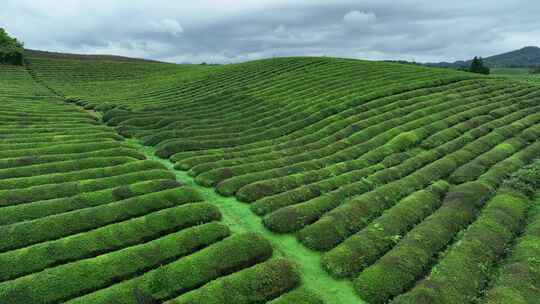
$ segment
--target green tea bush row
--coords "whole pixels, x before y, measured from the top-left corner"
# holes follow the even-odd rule
[[[70,304],[87,303],[110,303],[110,299],[114,299],[116,303],[123,303],[137,304],[137,300],[134,296],[135,291],[150,298],[160,301],[170,300],[182,294],[198,288],[211,281],[267,260],[272,254],[272,248],[269,242],[257,234],[237,234],[214,244],[191,255],[177,260],[145,273],[140,276],[113,285],[109,287],[66,302]]]
[[[219,220],[221,216],[217,208],[205,203],[192,203],[166,209],[114,224],[105,226],[86,232],[48,242],[37,244],[0,254],[0,260],[6,268],[0,275],[0,281],[11,280],[18,277],[36,272],[59,265],[96,256],[149,241],[185,228]],[[228,229],[222,225],[216,229],[222,232],[215,235],[223,237],[228,236]]]
[[[485,299],[485,303],[494,304],[534,304],[540,296],[538,285],[540,278],[540,268],[538,265],[538,256],[540,256],[540,250],[537,245],[540,241],[540,209],[537,205],[532,212],[531,219],[528,226],[522,237],[518,239],[517,243],[512,250],[508,259],[501,268],[500,273],[492,287],[487,292]]]
[[[446,181],[439,181],[423,190],[417,191],[403,199],[397,204],[371,223],[365,228],[342,243],[335,248],[323,255],[322,264],[325,269],[334,277],[350,277],[354,276],[373,263],[386,252],[392,248],[407,232],[430,215],[441,206],[444,197],[450,186]]]
[[[176,188],[139,196],[120,201],[94,207],[82,209],[38,219],[32,221],[24,222],[4,226],[0,226],[0,252],[21,248],[36,243],[53,240],[62,237],[86,231],[100,227],[104,225],[115,223],[156,211],[167,208],[201,200],[200,194],[191,188]]]
[[[165,302],[167,304],[211,304],[232,303],[239,304],[262,303],[273,299],[297,286],[300,282],[300,276],[291,263],[283,259],[273,259],[268,261],[211,282],[204,286],[191,292],[185,294],[173,300]]]
[[[286,165],[292,168],[288,170],[294,170],[294,165],[300,166],[304,164],[308,165],[308,161],[315,159],[316,166],[311,166],[317,169],[324,165],[355,158],[372,149],[385,144],[394,137],[406,132],[430,123],[436,121],[436,118],[445,118],[448,114],[443,113],[446,109],[454,114],[460,109],[453,109],[450,104],[440,104],[435,101],[431,100],[432,107],[428,107],[432,111],[434,115],[426,117],[424,112],[426,104],[422,103],[413,104],[411,113],[405,115],[410,107],[406,107],[398,110],[403,110],[405,116],[397,115],[392,115],[393,119],[388,119],[378,124],[369,126],[354,134],[348,138],[332,144],[328,143],[323,149],[307,152],[287,158],[283,158],[273,161],[259,162],[252,164],[242,165],[211,170],[197,176],[196,181],[204,185],[213,185],[221,181],[226,177],[230,178],[229,174],[238,175],[242,175],[256,171],[269,170]],[[262,171],[258,175],[264,175],[264,179],[277,177],[275,173]],[[237,179],[247,179],[245,176]],[[257,181],[251,178],[250,182]],[[460,102],[467,104],[466,100]],[[397,149],[405,147],[399,147],[395,145]],[[436,113],[440,117],[435,117]],[[243,182],[241,186],[246,185]]]
[[[6,225],[24,221],[32,220],[48,216],[85,208],[93,207],[141,195],[177,187],[182,184],[172,179],[158,179],[130,184],[114,188],[91,192],[82,193],[74,196],[58,198],[44,201],[35,201],[31,203],[11,206],[2,208],[0,214],[0,225]]]
[[[6,179],[36,176],[61,173],[65,173],[90,169],[102,168],[121,165],[136,161],[136,158],[126,157],[110,157],[90,158],[75,160],[63,161],[51,163],[26,166],[27,167],[18,168],[0,169],[0,179]]]
[[[227,140],[213,140],[199,142],[186,140],[180,141],[171,141],[164,145],[158,147],[158,156],[165,158],[167,158],[176,153],[181,151],[192,150],[201,150],[211,148],[221,148],[254,142],[260,138],[265,139],[273,138],[281,136],[296,130],[303,126],[321,119],[325,117],[323,112],[319,114],[315,114],[301,121],[294,122],[289,125],[278,128],[269,129],[258,136],[248,136],[241,138],[231,138]],[[380,97],[391,94],[388,89],[384,93],[376,97]],[[336,112],[340,110],[336,108],[331,111]],[[329,113],[325,115],[330,115],[335,113]]]
[[[70,299],[102,288],[160,266],[165,263],[176,260],[190,254],[195,253],[199,256],[202,251],[197,251],[201,248],[213,244],[222,239],[222,228],[218,226],[199,226],[170,234],[156,240],[92,258],[80,260],[75,262],[52,268],[10,281],[0,283],[0,299],[17,303],[54,303],[63,302]],[[253,253],[245,253],[250,257],[260,253],[253,249]],[[225,265],[234,263],[234,261],[219,261]],[[217,242],[218,245],[224,242]]]
[[[175,174],[169,170],[163,169],[147,169],[149,170],[130,172],[114,176],[70,182],[43,185],[20,189],[0,190],[0,207],[11,206],[45,200],[64,198],[77,195],[86,192],[91,192],[127,185],[138,182],[147,181],[157,179],[175,179]]]
[[[311,171],[302,176],[296,175],[292,175],[277,180],[277,178],[254,183],[243,187],[237,192],[237,196],[240,200],[250,202],[266,196],[294,188],[310,182],[331,176],[335,176],[351,170],[364,167],[366,162],[372,164],[383,159],[387,156],[409,148],[407,145],[417,142],[429,135],[445,129],[459,122],[479,115],[485,111],[484,107],[473,108],[462,112],[458,112],[460,107],[457,107],[453,110],[459,114],[448,116],[442,120],[408,132],[402,133],[380,148],[376,148],[358,159],[327,167],[321,170],[315,171]],[[327,173],[320,177],[319,179],[319,173]],[[489,104],[491,109],[494,104]],[[466,109],[472,106],[469,104]]]
[[[474,218],[476,214],[491,194],[491,188],[477,182],[470,182],[453,187],[449,192],[443,203],[442,207],[408,233],[397,245],[374,264],[363,271],[354,281],[355,288],[363,298],[371,303],[384,303],[393,297],[400,294],[415,282],[426,270],[431,264],[437,253],[443,249],[461,229],[465,228]]]
[[[0,161],[0,169],[4,169],[29,166],[33,165],[72,160],[80,160],[88,158],[115,157],[129,157],[141,160],[147,159],[144,155],[134,149],[124,148],[112,148],[110,149],[100,150],[86,153],[68,154],[46,155],[40,155],[19,157],[2,159]]]
[[[525,192],[509,187],[511,184],[505,184],[483,210],[478,218],[463,234],[458,241],[439,261],[428,276],[408,292],[396,298],[392,303],[413,303],[417,304],[438,302],[439,303],[463,303],[475,298],[486,285],[489,279],[490,271],[487,271],[505,254],[505,250],[520,230],[528,209],[532,203]],[[532,174],[525,181],[530,182],[532,186],[540,183],[540,171],[536,171],[536,175]],[[513,175],[529,175],[526,168],[517,172]],[[516,176],[512,179],[520,179]]]
[[[11,178],[0,180],[0,190],[9,190],[25,188],[49,184],[54,184],[91,179],[105,178],[133,172],[150,170],[155,169],[165,169],[164,165],[156,161],[146,160],[139,161],[132,161],[124,164],[102,168],[80,170],[75,172],[58,173],[18,178]]]
[[[326,250],[335,246],[347,237],[359,230],[376,215],[380,214],[384,209],[392,206],[399,194],[408,194],[414,190],[423,188],[432,181],[440,179],[450,174],[457,168],[473,159],[512,135],[509,133],[504,134],[494,131],[464,146],[453,146],[453,152],[445,156],[444,146],[421,155],[428,158],[435,153],[439,157],[443,157],[405,177],[401,174],[397,174],[400,180],[389,185],[377,188],[374,194],[367,194],[368,197],[381,193],[382,189],[391,188],[392,196],[384,196],[367,200],[363,197],[350,200],[328,213],[315,223],[302,229],[298,235],[300,240],[309,247]],[[513,125],[512,134],[517,135],[524,129],[538,121],[538,115],[533,114],[521,119]],[[415,166],[419,164],[406,162],[402,167]],[[409,193],[402,191],[410,191]]]
[[[26,157],[32,155],[40,155],[38,156],[57,154],[64,154],[85,153],[114,148],[122,147],[122,145],[117,142],[109,141],[110,142],[94,143],[69,144],[67,145],[56,145],[49,147],[44,147],[36,149],[28,149],[12,150],[0,151],[0,159],[8,158],[21,157]]]
[[[280,139],[280,142],[272,141],[265,141],[263,146],[259,147],[239,146],[235,148],[219,150],[206,150],[192,155],[188,152],[175,154],[170,161],[177,162],[177,166],[183,169],[188,169],[198,164],[225,159],[252,156],[259,156],[267,153],[271,153],[276,149],[281,151],[286,155],[293,155],[303,151],[304,148],[313,149],[324,147],[329,141],[335,141],[340,138],[345,138],[360,128],[356,127],[355,123],[378,115],[380,118],[379,122],[389,118],[385,115],[379,115],[394,109],[398,106],[404,106],[412,104],[417,100],[413,98],[426,94],[430,94],[434,90],[422,89],[394,96],[390,96],[364,103],[359,104],[347,109],[342,112],[303,129],[295,136],[296,132]],[[463,83],[459,83],[437,88],[437,91],[449,90],[457,86],[463,86],[467,88],[468,84]]]

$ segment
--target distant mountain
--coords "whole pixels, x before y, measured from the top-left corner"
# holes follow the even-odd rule
[[[485,64],[490,67],[517,67],[521,68],[535,66],[540,66],[540,47],[529,46],[521,49],[501,54],[483,58]],[[448,62],[432,63],[425,64],[429,66],[458,68],[470,66],[471,60],[467,61],[458,61],[451,63]]]

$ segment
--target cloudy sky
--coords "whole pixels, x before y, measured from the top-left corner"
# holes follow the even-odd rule
[[[460,0],[444,1],[422,0],[197,0],[84,0],[3,0],[0,15],[0,26],[23,41],[28,48],[64,52],[110,54],[149,58],[174,62],[236,62],[275,56],[319,55],[373,59],[399,59],[429,62],[468,59],[476,55],[487,56],[531,45],[540,46],[540,0]]]

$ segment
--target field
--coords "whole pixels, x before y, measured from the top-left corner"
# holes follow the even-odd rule
[[[540,296],[540,206],[537,195],[540,178],[540,83],[418,66],[335,58],[276,58],[222,66],[182,65],[100,56],[74,56],[35,52],[28,54],[26,67],[0,66],[0,130],[0,303],[274,303],[397,303],[535,303]]]
[[[540,83],[540,74],[531,74],[530,69],[526,68],[492,68],[491,71],[492,75],[500,77],[504,77],[509,78],[513,80],[518,80],[535,83]]]

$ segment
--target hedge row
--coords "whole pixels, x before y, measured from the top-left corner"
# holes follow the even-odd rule
[[[540,290],[537,283],[540,282],[540,264],[537,259],[540,255],[540,249],[538,245],[540,242],[540,205],[537,198],[533,209],[530,213],[528,224],[526,229],[521,238],[519,238],[502,267],[491,288],[487,291],[484,302],[490,304],[534,304],[540,297]]]
[[[360,129],[354,124],[374,116],[379,116],[381,120],[377,120],[378,122],[383,121],[387,116],[382,114],[396,108],[396,106],[406,106],[411,104],[415,101],[414,97],[418,97],[425,94],[430,94],[459,86],[467,87],[469,84],[461,82],[430,89],[420,89],[393,96],[389,96],[363,103],[357,104],[345,110],[335,117],[333,116],[305,128],[298,132],[279,139],[279,142],[273,141],[264,141],[259,145],[246,145],[228,149],[218,150],[207,150],[196,153],[189,152],[179,153],[171,157],[171,161],[176,162],[181,169],[188,169],[198,164],[224,159],[263,155],[278,150],[287,155],[293,155],[306,150],[303,148],[312,149],[324,147],[327,142],[333,140],[347,137],[354,132]]]
[[[87,169],[74,172],[62,173],[58,173],[18,178],[11,178],[0,180],[0,190],[11,190],[32,187],[41,185],[65,183],[66,182],[103,178],[120,175],[133,172],[157,169],[167,169],[164,165],[156,161],[146,160],[139,161],[134,161],[119,165],[103,168],[91,169]]]
[[[368,176],[385,168],[382,164],[377,164],[363,169],[350,172],[329,179],[306,185],[278,194],[262,198],[251,205],[251,210],[258,215],[266,215],[279,209],[304,202],[311,199],[315,199],[326,193],[355,182],[359,181]]]
[[[273,299],[297,286],[300,282],[300,276],[291,263],[283,259],[273,259],[266,262],[211,282],[204,286],[191,292],[185,294],[173,300],[164,303],[169,304],[220,304],[224,303],[247,304],[263,303]]]
[[[108,304],[112,298],[117,304],[138,304],[138,297],[150,298],[161,302],[172,299],[182,294],[198,288],[211,281],[264,261],[270,258],[272,254],[272,249],[270,243],[257,234],[237,234],[186,257],[177,260],[145,273],[138,277],[115,284],[109,287],[66,302],[70,304],[83,303]]]
[[[113,148],[109,149],[85,153],[71,154],[47,155],[28,156],[12,158],[0,159],[0,169],[4,169],[29,166],[69,160],[80,160],[88,158],[111,157],[129,157],[143,160],[147,158],[142,154],[133,149],[125,148]]]
[[[0,252],[21,248],[36,243],[53,240],[62,237],[83,232],[100,227],[104,225],[115,223],[155,211],[183,204],[202,200],[199,193],[190,188],[176,188],[139,196],[99,206],[69,212],[38,219],[31,221],[18,223],[4,226],[0,226]]]
[[[0,151],[0,159],[8,158],[23,157],[27,157],[33,155],[37,155],[41,156],[46,155],[63,154],[86,153],[96,151],[115,148],[122,147],[120,143],[112,141],[97,143],[89,143],[58,145],[33,149],[8,150]]]
[[[64,198],[77,195],[86,192],[90,192],[113,188],[139,182],[160,179],[169,179],[174,180],[175,176],[173,172],[163,169],[149,169],[149,170],[130,172],[109,177],[105,177],[72,182],[60,183],[37,186],[22,189],[0,190],[0,207],[11,206],[52,199]]]
[[[228,168],[213,170],[198,176],[197,179],[202,184],[213,184],[212,178],[208,179],[207,174],[217,174],[218,179],[230,178],[217,185],[218,189],[222,194],[229,195],[233,193],[238,189],[247,184],[266,179],[273,178],[307,170],[319,169],[325,165],[343,161],[360,156],[363,152],[367,152],[366,144],[370,143],[374,144],[373,148],[384,144],[394,136],[398,135],[407,130],[406,125],[388,132],[387,138],[379,138],[370,142],[365,143],[361,146],[356,146],[344,151],[341,151],[329,158],[320,159],[316,161],[304,162],[292,166],[288,166],[276,169],[247,174],[241,173],[245,175],[229,178],[239,172],[232,171]],[[370,155],[364,157],[370,158],[374,161],[373,157],[377,157],[382,152],[389,153],[390,149],[382,146],[376,154],[373,150]],[[424,129],[417,130],[418,134],[422,134],[422,132],[434,132],[437,130],[431,130],[429,126]],[[261,169],[261,164],[258,163],[251,167]],[[259,191],[249,191],[250,189],[244,191],[246,194],[255,193]],[[441,128],[445,127],[438,123],[434,123],[435,127]],[[248,195],[245,199],[242,195],[241,199],[252,200]],[[461,117],[458,115],[455,117],[449,118],[448,121],[451,121],[457,117]],[[465,119],[466,115],[464,115],[460,118]],[[250,168],[247,164],[244,168]],[[313,153],[316,158],[317,153]],[[471,110],[469,114],[475,111]],[[239,169],[239,167],[234,168]]]
[[[45,143],[56,144],[63,143],[61,144],[80,142],[96,142],[112,140],[123,141],[122,137],[115,133],[109,132],[94,132],[84,135],[66,135],[48,136],[38,135],[31,137],[32,136],[10,137],[0,139],[0,145],[5,145],[6,149],[13,150],[16,148],[18,149],[22,147],[30,148],[43,147]]]
[[[457,114],[451,116],[447,116],[443,119],[427,125],[420,128],[399,134],[384,145],[379,147],[373,146],[373,150],[363,155],[359,159],[336,164],[317,171],[306,172],[304,176],[296,175],[292,175],[279,179],[277,178],[258,182],[250,184],[241,188],[236,194],[240,200],[250,202],[265,196],[288,190],[303,184],[344,173],[357,168],[361,168],[367,163],[373,164],[384,159],[385,157],[410,148],[423,138],[439,131],[444,130],[461,121],[469,119],[486,112],[490,109],[497,105],[489,104],[487,111],[485,106],[480,106],[471,109],[472,105],[468,105],[464,107],[455,107],[452,111]],[[369,147],[370,141],[363,144]],[[465,109],[462,113],[459,109]]]
[[[197,141],[181,140],[171,141],[158,147],[158,156],[167,158],[176,153],[181,151],[194,150],[199,150],[211,148],[221,148],[250,143],[263,139],[275,138],[297,130],[305,126],[315,122],[342,110],[341,108],[334,106],[324,111],[309,111],[314,114],[306,116],[306,113],[298,117],[306,119],[293,122],[287,125],[270,129],[256,136],[247,136],[240,138],[232,137],[228,139],[219,140]],[[378,97],[383,97],[391,94],[401,92],[397,87],[395,92],[386,86],[384,91],[379,92],[376,90],[369,94],[365,95],[367,100],[374,99]],[[319,110],[325,106],[322,102],[316,105]],[[405,86],[403,84],[403,90],[411,89]],[[414,81],[409,85],[415,84]],[[422,86],[426,86],[424,82]],[[343,108],[347,108],[346,104]]]
[[[361,271],[373,263],[386,252],[392,248],[407,232],[430,215],[441,206],[444,197],[450,186],[446,181],[439,181],[423,190],[417,191],[403,199],[395,206],[391,208],[365,228],[342,243],[335,248],[323,255],[322,262],[322,266],[326,270],[333,276],[338,278],[355,276]]]
[[[378,188],[372,193],[349,201],[328,213],[315,223],[302,229],[297,236],[307,247],[325,250],[334,247],[346,238],[358,231],[375,216],[379,214],[385,209],[396,203],[396,199],[413,191],[424,187],[432,181],[440,179],[450,174],[458,167],[468,162],[510,136],[510,133],[503,135],[499,132],[495,131],[463,146],[456,146],[452,147],[455,152],[443,156],[449,151],[444,151],[447,145],[453,145],[452,141],[437,149],[426,152],[425,157],[430,158],[432,153],[443,157],[424,167],[405,177],[397,171],[388,173],[397,175],[400,180]],[[540,117],[534,114],[522,119],[511,126],[517,126],[511,132],[516,135],[522,130],[536,123]],[[418,166],[416,163],[411,164],[407,162],[402,165],[404,168]],[[386,190],[393,195],[380,196],[376,193],[385,193]]]
[[[393,118],[396,111],[403,114],[410,112],[410,108],[420,99],[425,103],[428,99],[414,95],[412,99],[405,98],[401,100],[395,97],[391,98],[386,98],[365,104],[358,105],[357,109],[353,108],[349,108],[324,120],[299,131],[301,137],[278,143],[273,142],[267,144],[275,146],[271,148],[267,145],[262,147],[249,149],[222,154],[213,154],[189,158],[185,161],[178,164],[196,170],[197,159],[200,159],[201,164],[208,160],[220,160],[214,165],[225,166],[230,166],[250,162],[257,162],[263,160],[278,159],[287,156],[293,156],[304,152],[307,150],[314,150],[326,147],[330,144],[347,137],[360,130]],[[203,167],[211,164],[207,164],[201,166],[201,170],[208,171]],[[171,158],[174,162],[175,157]],[[466,89],[467,85],[463,84]]]
[[[309,92],[310,97],[313,96],[322,101],[330,100],[332,95],[338,96],[339,95],[343,95],[341,88],[352,85],[350,83],[346,83],[335,78],[325,80],[328,89],[324,92],[315,92],[312,86]],[[284,104],[283,108],[279,109],[275,109],[273,110],[282,116],[285,113],[298,113],[294,110],[302,110],[300,106],[309,106],[306,102],[306,83],[303,82],[304,89],[297,87],[296,94],[305,94],[302,99],[298,98],[294,99],[290,102]],[[256,125],[273,125],[270,123],[275,123],[279,121],[275,115],[269,115],[266,112],[266,119],[253,119],[257,122]],[[359,83],[360,88],[372,86],[372,90],[376,85],[380,86],[380,82],[373,78],[378,76],[366,75],[363,73],[365,77],[371,78],[369,81],[364,81],[364,83]],[[243,115],[244,119],[249,118],[252,116],[256,117],[259,113],[255,112],[251,113],[244,109],[245,115]],[[200,118],[205,118],[209,115],[215,115],[217,109],[213,111],[208,111],[206,115]],[[273,98],[278,98],[278,96],[283,95],[284,92],[279,93],[275,92],[272,92]],[[350,67],[346,68],[359,75],[366,71],[352,70]],[[193,112],[186,111],[186,116],[190,118],[192,117]],[[257,91],[258,98],[261,98],[262,89]],[[385,72],[380,71],[376,71],[377,74],[381,75]],[[224,115],[230,115],[234,113],[229,111]],[[309,113],[315,113],[318,111],[309,111]],[[326,95],[330,98],[325,99]],[[340,92],[341,94],[336,94],[336,92]],[[290,80],[288,85],[291,85]],[[201,108],[202,104],[198,106]],[[248,113],[253,115],[247,115]]]
[[[344,200],[355,195],[364,194],[356,200],[361,199],[364,207],[371,206],[372,211],[380,210],[385,206],[392,203],[389,199],[398,199],[411,193],[417,189],[421,189],[434,180],[438,180],[453,171],[456,164],[449,156],[444,154],[464,147],[450,142],[437,149],[424,152],[412,158],[397,166],[380,171],[365,179],[344,186],[335,191],[306,202],[281,209],[265,217],[265,223],[269,229],[282,232],[295,231],[307,225],[316,221],[329,211],[339,206]],[[324,236],[314,232],[314,238],[309,237],[309,226],[300,232],[299,237],[302,241],[306,233],[306,245],[311,248],[328,249],[340,243],[337,239],[328,244],[327,239],[323,242],[316,242],[316,239]],[[369,209],[347,216],[365,216]],[[346,222],[357,225],[367,222],[364,220]],[[377,195],[391,192],[392,196]],[[325,231],[328,237],[331,230]],[[446,146],[452,146],[451,149],[445,149]],[[386,198],[386,202],[381,200]]]
[[[460,167],[450,175],[449,180],[451,183],[456,184],[475,180],[495,164],[507,158],[527,145],[526,141],[519,138],[512,138],[501,143],[489,151],[481,155],[470,162]]]
[[[105,226],[86,232],[53,241],[37,244],[0,254],[0,260],[5,267],[5,271],[0,274],[0,281],[9,280],[28,274],[40,271],[47,268],[96,256],[149,241],[192,226],[219,220],[221,216],[217,208],[204,203],[192,203],[185,205],[166,209],[114,224]],[[228,236],[228,229],[223,227],[222,237]]]
[[[355,287],[365,300],[373,304],[385,302],[406,290],[421,276],[432,263],[436,256],[454,237],[458,232],[469,224],[490,195],[492,190],[488,187],[478,182],[470,182],[453,187],[449,192],[443,203],[442,207],[408,233],[399,244],[386,254],[374,264],[363,271],[354,281]]]
[[[297,189],[285,192],[281,194],[266,197],[256,202],[252,205],[252,209],[258,214],[266,214],[285,206],[297,204],[321,195],[323,193],[337,189],[337,187],[325,187],[329,184],[341,187],[353,182],[347,178],[348,173],[342,177],[335,177],[326,181],[319,183],[303,186]],[[463,141],[455,141],[459,144],[453,144],[444,146],[444,144],[454,140],[465,132],[471,129],[480,131],[480,129],[472,129],[475,127],[479,127],[484,125],[483,122],[491,122],[491,119],[487,120],[483,119],[478,120],[473,118],[473,119],[463,123],[467,127],[465,129],[459,124],[436,134],[442,133],[449,134],[444,131],[456,128],[456,132],[460,134],[455,137],[448,137],[440,136],[440,142],[443,147],[442,151],[451,151],[450,147],[460,147],[467,142]],[[487,132],[490,129],[482,128],[483,132],[474,132],[474,135],[479,136]],[[490,123],[493,127],[507,122],[507,120],[498,122],[496,121]],[[471,136],[466,134],[464,138],[474,139]],[[437,141],[437,145],[432,148],[439,146],[439,141]],[[402,158],[402,162],[406,160],[406,158]],[[355,175],[354,173],[350,173],[351,175]],[[415,151],[412,151],[414,156]]]
[[[196,181],[204,186],[213,185],[233,176],[240,175],[236,180],[232,179],[221,183],[218,188],[233,194],[239,188],[255,181],[282,176],[286,172],[292,173],[301,171],[319,169],[337,162],[341,162],[354,159],[373,149],[384,145],[397,136],[403,136],[403,132],[414,130],[439,120],[445,119],[450,113],[456,114],[470,107],[465,99],[458,103],[466,105],[462,107],[448,103],[442,104],[432,100],[427,102],[416,103],[409,107],[405,107],[397,110],[403,112],[401,116],[395,112],[386,120],[378,124],[370,125],[369,118],[366,122],[366,128],[362,129],[348,137],[337,142],[328,143],[323,149],[306,152],[296,155],[275,160],[211,170],[197,176]],[[386,152],[391,154],[390,148],[403,149],[407,146],[390,142]],[[425,116],[426,107],[431,110],[432,116]],[[252,172],[252,175],[245,175]],[[279,169],[276,167],[284,167]]]
[[[505,253],[505,250],[520,230],[528,209],[532,203],[528,197],[519,189],[510,188],[507,183],[486,206],[478,218],[464,233],[457,243],[443,257],[432,270],[430,275],[419,283],[410,291],[396,298],[392,303],[464,303],[478,296],[487,284],[491,274],[490,270]],[[531,185],[540,184],[540,171],[530,173],[526,169],[518,171],[515,175],[526,175]]]
[[[85,208],[93,207],[114,202],[115,201],[121,200],[154,192],[162,191],[167,189],[179,187],[180,183],[171,179],[158,179],[156,180],[145,181],[109,189],[92,192],[87,192],[73,196],[42,201],[37,201],[27,204],[16,205],[2,208],[0,215],[0,226],[25,221],[32,220],[52,215]]]
[[[44,164],[32,165],[20,168],[16,168],[0,169],[0,179],[6,179],[26,177],[31,177],[40,175],[44,175],[61,173],[65,173],[90,169],[102,168],[121,165],[136,161],[138,160],[135,158],[122,156],[118,157],[110,157],[90,158],[75,160],[63,161]]]
[[[49,269],[10,281],[0,283],[0,300],[7,302],[22,303],[59,303],[111,285],[115,283],[138,275],[142,272],[150,270],[193,253],[200,255],[199,249],[214,244],[220,244],[219,240],[223,238],[223,226],[198,226],[165,236],[156,240],[92,258],[78,261]],[[256,257],[259,252],[254,249],[251,257]],[[221,260],[224,265],[235,263]],[[158,271],[164,268],[158,268]]]

